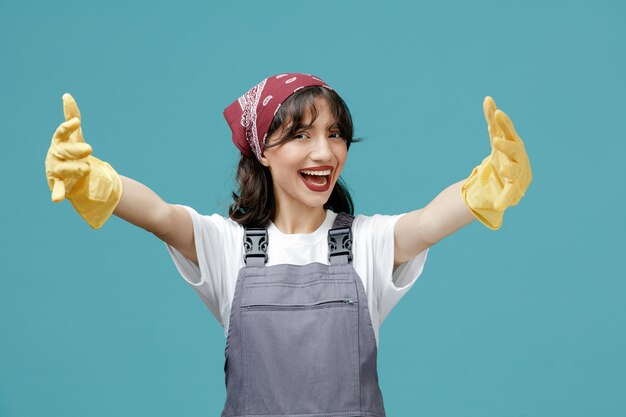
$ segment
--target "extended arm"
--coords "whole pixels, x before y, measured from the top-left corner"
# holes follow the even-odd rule
[[[197,256],[195,248],[193,225],[189,213],[182,207],[166,203],[153,191],[145,185],[130,178],[120,175],[123,186],[122,196],[113,213],[113,214],[134,225],[142,228],[174,247],[186,257],[197,264]]]
[[[492,230],[496,230],[501,226],[504,212],[509,206],[515,206],[524,195],[532,180],[532,172],[524,144],[516,132],[511,121],[505,113],[497,109],[492,97],[486,97],[483,106],[492,148],[491,154],[483,160],[479,166],[475,167],[469,177],[448,187],[424,208],[409,213],[400,218],[396,224],[394,232],[395,242],[394,262],[395,266],[405,262],[449,235],[476,219]]]
[[[394,230],[395,240],[394,262],[396,266],[407,261],[447,236],[455,232],[476,219],[463,200],[460,191],[464,180],[449,186],[434,198],[426,207],[410,212],[398,219]]]
[[[82,132],[80,112],[74,98],[66,93],[63,97],[65,120],[55,132],[45,160],[46,175],[52,195],[52,202],[60,202],[67,198],[82,218],[94,229],[102,227],[109,217],[113,214],[153,234],[174,247],[197,264],[192,221],[188,212],[182,207],[166,203],[155,193],[143,184],[118,174],[111,165],[92,156],[92,147],[85,142]]]

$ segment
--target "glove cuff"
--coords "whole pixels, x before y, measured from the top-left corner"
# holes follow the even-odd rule
[[[68,198],[79,215],[94,229],[98,229],[104,225],[115,209],[121,198],[122,192],[122,183],[120,177],[111,165],[96,158],[90,155],[87,159],[91,169],[90,173],[81,178],[77,184],[73,187]]]
[[[493,207],[495,199],[503,188],[503,184],[496,171],[490,162],[491,156],[487,156],[479,166],[475,167],[470,175],[461,187],[461,196],[468,208],[479,221],[491,230],[497,230],[502,226],[504,210],[497,210]]]

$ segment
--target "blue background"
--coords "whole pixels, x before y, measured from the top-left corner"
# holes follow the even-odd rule
[[[98,232],[89,228],[67,202],[52,204],[44,172],[44,159],[53,132],[63,120],[61,95],[70,91],[81,108],[84,134],[98,158],[110,162],[118,172],[148,185],[168,202],[189,205],[206,214],[227,212],[237,159],[221,110],[264,76],[284,72],[309,72],[321,76],[345,98],[353,114],[357,135],[368,139],[352,148],[344,174],[361,214],[396,214],[423,207],[447,186],[466,177],[491,150],[481,107],[486,94],[511,116],[530,156],[535,180],[519,205],[508,209],[502,229],[493,233],[477,221],[432,247],[422,276],[381,327],[379,371],[388,416],[626,416],[626,282],[624,278],[625,146],[626,3],[618,1],[524,2],[472,1],[412,2],[294,1],[181,2],[0,1],[2,226],[0,284],[0,416],[219,416],[225,397],[223,374],[224,331],[177,272],[161,240],[114,217]]]

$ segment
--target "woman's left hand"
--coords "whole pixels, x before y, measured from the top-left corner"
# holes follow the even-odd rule
[[[532,172],[528,156],[523,142],[516,132],[510,118],[502,111],[497,109],[495,102],[491,97],[486,97],[483,106],[485,116],[488,126],[489,135],[492,148],[491,154],[483,160],[481,164],[474,169],[461,188],[461,194],[466,204],[476,218],[492,230],[496,230],[501,226],[504,211],[510,206],[517,205],[527,190],[532,180]]]
[[[495,102],[491,97],[487,96],[484,101],[483,106],[485,117],[487,121],[489,134],[492,150],[490,163],[492,164],[503,184],[502,190],[496,198],[493,204],[494,210],[505,210],[507,207],[517,205],[532,181],[532,172],[528,156],[523,142],[516,132],[512,122],[506,114],[497,108]]]

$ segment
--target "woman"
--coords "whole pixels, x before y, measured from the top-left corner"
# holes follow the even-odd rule
[[[425,207],[402,215],[353,216],[352,198],[339,179],[352,141],[353,128],[349,110],[337,93],[322,80],[309,74],[291,73],[267,77],[226,108],[224,115],[233,133],[232,140],[241,153],[238,171],[239,190],[226,218],[219,215],[202,216],[190,207],[167,204],[144,185],[117,174],[109,164],[96,160],[82,137],[78,107],[69,94],[64,96],[66,122],[57,129],[45,162],[53,202],[68,197],[81,216],[94,228],[100,228],[112,213],[149,231],[164,241],[182,276],[190,283],[226,330],[225,365],[227,397],[222,416],[385,416],[384,406],[378,382],[376,357],[380,324],[421,273],[430,246],[477,218],[494,231],[500,227],[504,210],[521,199],[532,178],[526,151],[507,116],[488,97],[484,104],[493,151],[466,179],[447,188]]]

